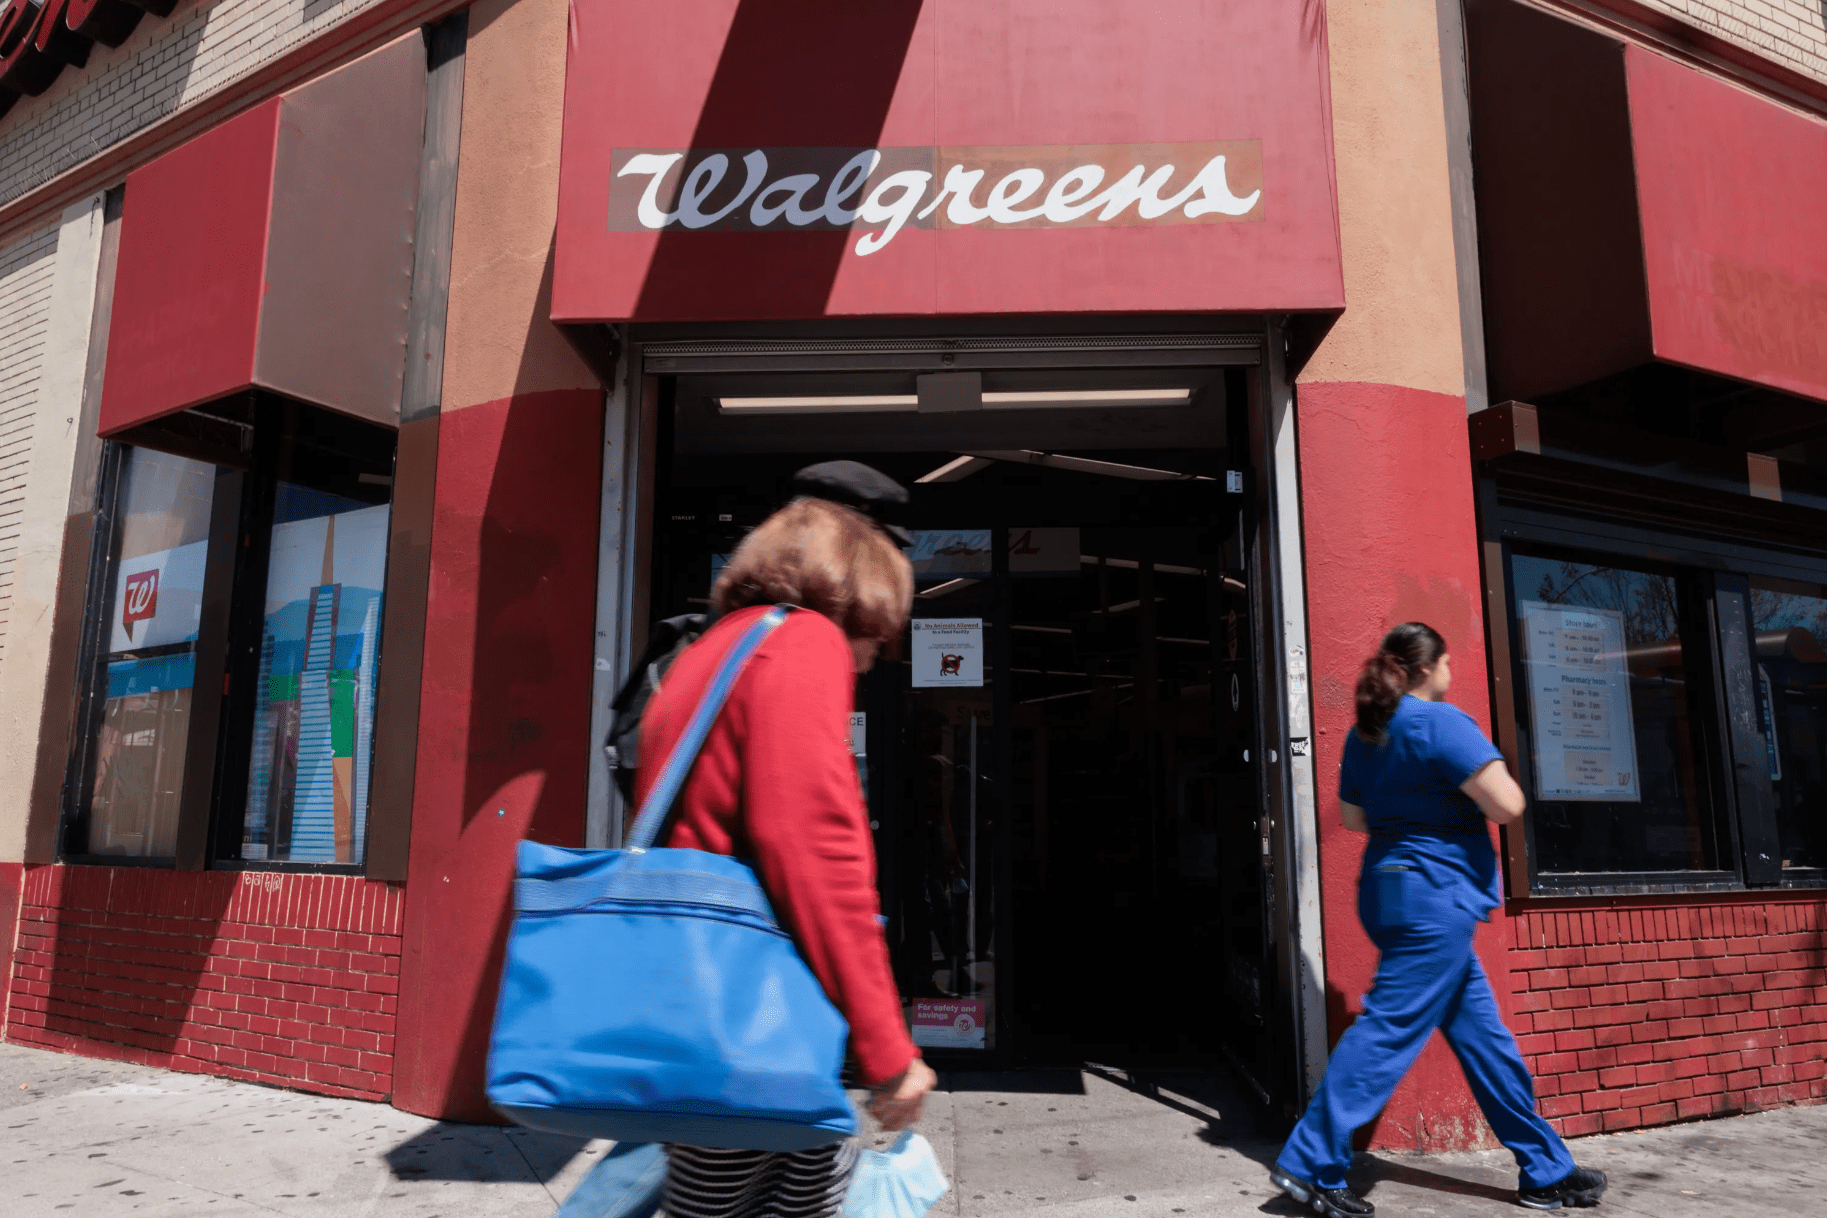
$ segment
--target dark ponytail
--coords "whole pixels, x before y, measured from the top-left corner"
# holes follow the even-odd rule
[[[1386,740],[1387,726],[1403,696],[1422,679],[1422,670],[1437,662],[1446,651],[1445,640],[1427,624],[1408,621],[1393,628],[1383,639],[1377,652],[1366,661],[1356,686],[1357,732],[1368,743],[1381,746]]]

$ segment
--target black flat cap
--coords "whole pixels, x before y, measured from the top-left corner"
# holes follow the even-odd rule
[[[910,546],[914,540],[909,530],[883,517],[899,515],[909,502],[909,494],[905,487],[874,468],[853,460],[839,460],[819,463],[801,469],[793,476],[792,487],[795,496],[818,498],[852,507],[863,512],[886,534],[903,546]]]

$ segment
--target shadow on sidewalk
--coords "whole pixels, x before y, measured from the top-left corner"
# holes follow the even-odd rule
[[[432,1126],[389,1149],[383,1157],[395,1179],[482,1183],[531,1179],[547,1185],[588,1145],[587,1140],[520,1128],[445,1122]]]
[[[1380,1183],[1405,1185],[1439,1192],[1512,1204],[1516,1203],[1516,1190],[1467,1180],[1440,1172],[1431,1171],[1405,1163],[1396,1163],[1385,1159],[1359,1155],[1354,1162],[1352,1176],[1360,1186],[1360,1191],[1368,1197]]]

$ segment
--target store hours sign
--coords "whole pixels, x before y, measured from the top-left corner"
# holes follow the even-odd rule
[[[1635,735],[1622,613],[1615,610],[1578,608],[1525,600],[1520,606],[1523,621],[1538,799],[1561,801],[1638,801],[1640,797]]]

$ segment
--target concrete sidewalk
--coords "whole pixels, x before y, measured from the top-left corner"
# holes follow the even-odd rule
[[[437,1123],[382,1107],[0,1044],[0,1211],[11,1218],[287,1215],[307,1218],[547,1218],[603,1152],[603,1145],[512,1129]],[[1133,1078],[1116,1070],[948,1076],[923,1125],[954,1185],[936,1213],[967,1216],[1168,1218],[1172,1215],[1296,1215],[1306,1212],[1274,1194],[1265,1167],[1278,1146],[1259,1131],[1251,1110],[1223,1075],[1163,1072]],[[1577,1157],[1608,1172],[1614,1184],[1600,1211],[1652,1218],[1708,1218],[1729,1205],[1735,1215],[1822,1213],[1827,1183],[1827,1106],[1580,1140]],[[1380,1154],[1363,1158],[1358,1175],[1382,1213],[1451,1218],[1514,1214],[1514,1169],[1504,1152],[1434,1156]]]

